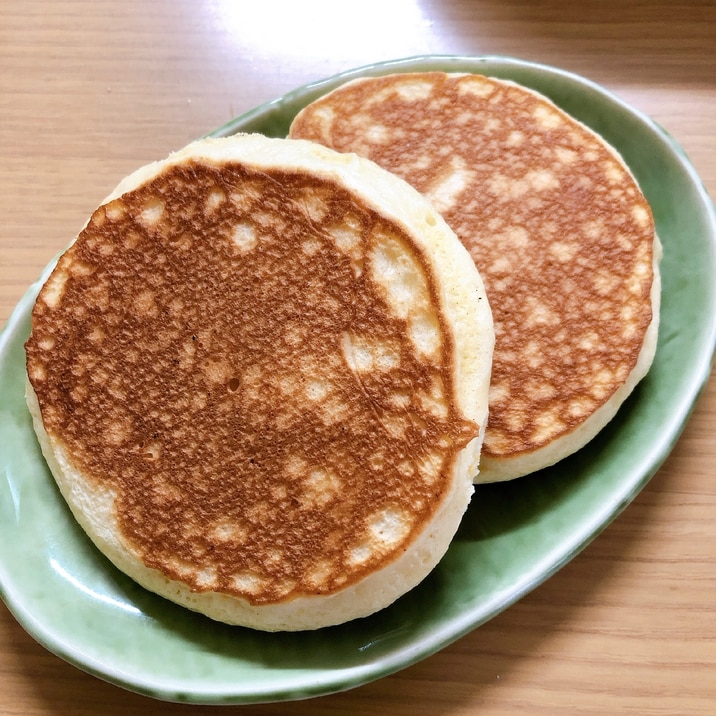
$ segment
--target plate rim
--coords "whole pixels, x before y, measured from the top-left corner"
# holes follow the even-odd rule
[[[712,297],[712,318],[708,331],[703,332],[705,347],[698,369],[694,370],[688,393],[680,401],[681,410],[671,416],[667,441],[662,441],[651,451],[648,466],[639,479],[629,486],[614,504],[605,504],[604,508],[582,531],[582,538],[547,569],[536,569],[533,577],[484,617],[475,619],[477,610],[473,608],[436,630],[429,642],[404,644],[375,662],[335,670],[320,681],[314,677],[308,685],[283,682],[280,686],[258,692],[249,688],[237,688],[236,683],[221,692],[214,686],[204,691],[192,685],[190,693],[162,677],[159,683],[126,676],[108,666],[87,658],[64,640],[47,639],[47,632],[31,613],[23,609],[21,602],[11,596],[4,564],[0,563],[0,594],[8,609],[29,635],[52,653],[88,673],[134,692],[167,701],[179,701],[197,704],[243,704],[304,698],[346,690],[386,676],[430,656],[497,615],[548,579],[572,559],[620,514],[648,482],[664,461],[676,443],[710,378],[716,349],[716,297]],[[469,55],[429,54],[367,64],[301,86],[240,115],[204,136],[224,136],[235,133],[236,128],[270,112],[279,112],[287,105],[312,93],[323,94],[329,86],[335,86],[355,77],[399,71],[410,71],[423,64],[473,64],[477,66],[498,63],[504,67],[537,70],[580,84],[620,107],[659,135],[689,177],[710,220],[710,243],[716,246],[716,208],[700,178],[684,151],[675,139],[646,114],[622,101],[618,96],[587,78],[564,69],[507,55]],[[55,262],[55,257],[23,295],[0,333],[0,359],[4,355],[30,304]],[[716,276],[716,262],[711,268]]]

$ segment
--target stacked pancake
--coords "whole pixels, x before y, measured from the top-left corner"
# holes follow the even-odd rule
[[[484,287],[471,257],[431,204],[407,183],[369,161],[303,141],[245,135],[219,140],[203,140],[128,177],[100,206],[56,266],[38,295],[27,345],[28,403],[45,458],[79,524],[111,562],[148,589],[218,620],[265,630],[313,629],[366,615],[386,606],[423,579],[445,553],[471,497],[486,420],[494,331]]]
[[[294,120],[289,135],[319,142],[342,152],[358,152],[411,183],[434,204],[470,252],[485,283],[494,316],[496,338],[488,421],[478,481],[495,481],[516,478],[552,464],[582,447],[604,427],[649,368],[656,349],[660,285],[658,269],[660,250],[649,205],[622,159],[602,138],[537,93],[513,83],[476,75],[431,72],[399,74],[351,81],[307,106]]]
[[[655,353],[659,303],[659,247],[649,206],[621,157],[596,134],[529,89],[483,76],[432,72],[399,74],[350,82],[309,105],[296,117],[287,140],[248,135],[198,142],[129,176],[101,205],[55,267],[37,298],[27,347],[27,400],[45,458],[78,523],[114,564],[148,589],[215,619],[265,630],[302,630],[337,624],[382,609],[424,579],[445,554],[471,498],[473,482],[512,479],[552,464],[583,446],[607,423],[649,368]]]

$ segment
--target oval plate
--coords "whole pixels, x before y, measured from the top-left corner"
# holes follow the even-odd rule
[[[606,138],[622,153],[651,203],[664,250],[661,331],[653,368],[615,418],[589,446],[552,468],[511,483],[479,486],[460,530],[443,561],[421,585],[387,609],[369,618],[316,632],[269,634],[219,624],[168,602],[142,589],[108,563],[74,522],[40,454],[24,399],[24,342],[29,333],[30,312],[41,282],[30,287],[0,336],[0,590],[5,603],[24,628],[46,648],[84,670],[134,691],[165,700],[219,704],[232,704],[297,699],[348,689],[397,671],[433,653],[504,610],[568,562],[634,498],[665,459],[677,439],[710,372],[716,333],[716,217],[713,205],[683,152],[656,124],[589,81],[560,70],[508,58],[432,56],[371,65],[301,88],[235,119],[211,135],[224,136],[240,131],[285,136],[292,118],[303,105],[350,78],[393,72],[435,70],[475,72],[510,79],[538,90]]]

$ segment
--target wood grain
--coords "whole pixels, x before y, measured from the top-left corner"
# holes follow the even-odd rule
[[[512,55],[563,67],[596,80],[661,123],[685,147],[711,196],[716,196],[716,2],[675,2],[634,0],[517,2],[454,0],[365,0],[354,5],[317,0],[249,4],[220,0],[54,2],[7,0],[0,4],[0,325],[50,258],[64,247],[91,211],[125,174],[143,163],[161,157],[234,116],[293,87],[365,63],[425,53]],[[295,703],[224,709],[235,714],[585,714],[713,714],[716,706],[716,438],[716,388],[712,377],[671,457],[629,508],[575,560],[509,610],[441,652],[397,674],[345,693]],[[216,709],[159,703],[105,683],[59,660],[33,641],[0,604],[0,714],[209,714]]]

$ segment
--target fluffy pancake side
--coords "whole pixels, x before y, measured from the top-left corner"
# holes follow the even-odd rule
[[[77,521],[112,562],[148,589],[218,620],[268,630],[312,629],[367,615],[387,605],[424,578],[444,554],[468,504],[485,424],[494,333],[484,287],[469,255],[432,206],[405,183],[366,160],[339,154],[311,143],[247,136],[201,141],[128,177],[100,206],[57,265],[38,295],[27,351],[28,403],[46,460]]]
[[[401,74],[355,80],[315,101],[295,117],[289,135],[318,141],[337,150],[358,152],[410,182],[433,203],[469,250],[483,277],[492,306],[496,335],[489,417],[478,481],[492,481],[516,478],[554,463],[587,443],[611,418],[651,365],[656,349],[660,291],[658,264],[661,253],[649,204],[619,154],[600,137],[534,91],[506,81],[474,75],[432,72]]]

